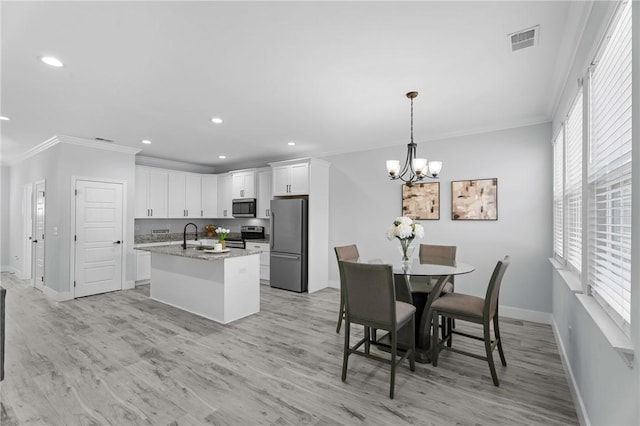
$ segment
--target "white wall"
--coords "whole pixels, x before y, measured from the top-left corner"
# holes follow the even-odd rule
[[[418,155],[444,161],[440,182],[441,219],[437,221],[421,221],[425,228],[425,239],[413,243],[449,244],[458,246],[457,260],[475,265],[476,270],[469,275],[456,277],[456,291],[484,296],[489,279],[496,262],[508,254],[512,261],[503,282],[500,304],[508,307],[536,312],[551,312],[551,273],[547,265],[552,245],[551,237],[552,221],[551,211],[552,161],[550,123],[418,144]],[[330,162],[330,247],[357,243],[363,258],[397,259],[399,242],[386,240],[385,232],[395,217],[401,215],[401,184],[397,181],[390,181],[386,176],[385,159],[403,159],[406,153],[406,145],[324,158]],[[451,221],[451,180],[498,178],[498,221]],[[329,267],[330,279],[335,286],[339,281],[335,256],[331,253]],[[516,310],[503,311],[503,315],[527,314]],[[543,319],[549,317],[543,314],[537,316]]]
[[[640,38],[640,3],[636,1],[634,5],[633,82],[634,89],[633,100],[633,211],[632,276],[631,337],[635,353],[633,368],[627,366],[621,355],[614,350],[601,329],[558,273],[553,272],[553,311],[554,329],[569,376],[576,407],[584,423],[599,425],[636,425],[640,424],[640,321],[640,105],[635,100],[640,99],[640,43],[636,43]],[[586,27],[554,119],[554,129],[558,129],[567,113],[570,103],[577,91],[576,79],[584,75],[596,51],[596,47],[603,36],[615,4],[614,2],[594,2]]]
[[[46,180],[45,194],[46,198],[45,239],[45,248],[47,252],[45,258],[45,274],[47,278],[58,277],[60,264],[59,251],[54,248],[56,244],[51,233],[50,223],[60,223],[59,201],[58,197],[46,195],[51,190],[59,190],[58,158],[60,146],[56,145],[35,156],[29,158],[20,163],[11,166],[10,189],[10,246],[9,250],[10,256],[10,267],[15,271],[23,271],[23,254],[24,246],[31,243],[23,239],[22,230],[22,201],[24,185],[33,183],[40,180]]]
[[[67,294],[71,291],[70,282],[70,257],[72,240],[71,235],[73,226],[71,222],[72,196],[72,176],[78,177],[111,179],[125,181],[127,188],[126,233],[124,237],[126,269],[125,280],[133,286],[135,275],[134,253],[132,249],[134,238],[135,154],[119,152],[83,146],[76,144],[59,143],[11,167],[11,198],[10,202],[11,244],[10,248],[11,266],[18,270],[22,269],[22,251],[24,242],[21,235],[22,219],[20,209],[23,185],[46,179],[45,259],[45,283],[48,288],[60,294]],[[56,236],[52,230],[55,226],[59,230]]]
[[[9,252],[10,242],[10,189],[10,167],[2,165],[0,168],[1,173],[0,178],[0,269],[3,271],[10,270],[10,256]]]

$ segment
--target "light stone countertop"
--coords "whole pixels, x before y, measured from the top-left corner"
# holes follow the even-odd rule
[[[179,244],[174,244],[170,245],[166,245],[149,247],[142,247],[137,249],[154,253],[192,258],[206,260],[222,260],[228,258],[260,254],[260,251],[232,248],[231,247],[229,252],[216,254],[212,253],[206,253],[202,250],[197,250],[195,246],[188,246],[186,250]]]

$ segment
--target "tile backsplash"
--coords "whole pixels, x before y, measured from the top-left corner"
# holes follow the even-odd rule
[[[205,225],[210,224],[217,226],[222,226],[229,229],[233,232],[239,232],[241,226],[245,225],[260,226],[264,226],[266,235],[270,233],[269,223],[269,219],[239,218],[232,218],[228,219],[135,219],[135,236],[142,235],[152,234],[152,231],[157,230],[171,234],[176,233],[182,233],[185,225],[190,222],[195,223],[198,228],[199,232],[204,232]]]

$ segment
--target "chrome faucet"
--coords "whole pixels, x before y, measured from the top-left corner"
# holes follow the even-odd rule
[[[183,241],[182,248],[185,249],[187,248],[186,237],[186,232],[187,228],[189,225],[193,225],[195,228],[195,239],[197,242],[198,238],[198,229],[196,224],[190,222],[185,225],[183,233]]]

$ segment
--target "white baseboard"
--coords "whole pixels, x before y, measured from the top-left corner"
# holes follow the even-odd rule
[[[328,287],[331,288],[340,289],[340,282],[337,280],[329,280],[328,283]]]
[[[14,267],[10,265],[4,265],[0,267],[0,271],[3,272],[13,273],[14,274],[19,275],[19,274],[18,270]]]
[[[507,306],[499,305],[499,315],[501,318],[504,317],[528,321],[545,324],[551,325],[553,321],[552,314],[545,312],[531,310],[511,307]]]
[[[584,402],[579,391],[578,385],[572,372],[571,366],[558,330],[558,326],[552,316],[552,327],[555,339],[560,355],[563,366],[564,369],[569,378],[569,386],[571,395],[576,408],[576,412],[580,425],[585,426],[589,426],[591,425]]]
[[[48,297],[58,302],[66,301],[71,300],[74,298],[72,292],[59,292],[50,288],[45,286],[43,289],[43,293]]]
[[[131,289],[135,288],[135,281],[133,280],[125,280],[123,284],[122,290],[123,289]]]

